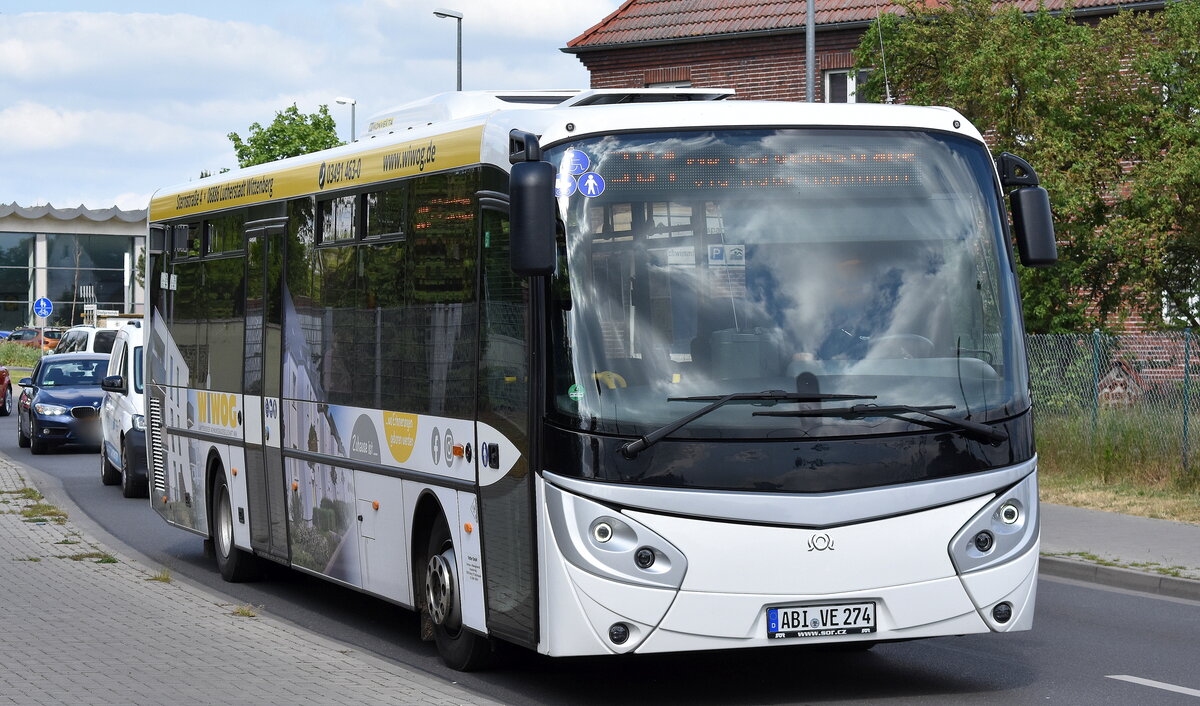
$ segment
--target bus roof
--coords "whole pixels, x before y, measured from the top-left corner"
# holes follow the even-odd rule
[[[585,91],[562,90],[457,92],[430,97],[373,115],[368,132],[351,144],[212,176],[159,191],[151,200],[150,221],[160,221],[292,197],[338,191],[409,176],[485,163],[508,169],[509,131],[515,128],[538,135],[544,145],[595,134],[639,130],[738,127],[866,127],[909,128],[955,132],[982,142],[981,134],[957,112],[947,108],[865,104],[726,101],[734,92],[727,89],[597,89]]]

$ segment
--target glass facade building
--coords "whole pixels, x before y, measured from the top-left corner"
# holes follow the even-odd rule
[[[145,247],[146,211],[138,210],[32,207],[0,204],[0,329],[9,330],[25,325],[65,327],[85,323],[85,312],[143,313],[144,289],[139,270]],[[42,296],[53,302],[53,314],[41,320],[33,314],[33,303]]]

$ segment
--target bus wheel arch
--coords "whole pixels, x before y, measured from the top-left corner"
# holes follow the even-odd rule
[[[412,546],[415,602],[420,613],[422,639],[435,641],[441,661],[451,668],[460,671],[473,671],[487,666],[492,656],[492,646],[489,638],[471,631],[462,624],[461,584],[456,561],[456,544],[453,539],[448,521],[440,503],[432,492],[425,492],[418,501],[414,516]]]

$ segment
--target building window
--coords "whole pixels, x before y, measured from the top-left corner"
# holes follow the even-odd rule
[[[824,95],[826,103],[850,103],[863,102],[856,99],[856,87],[866,82],[870,74],[868,70],[856,71],[852,69],[839,69],[824,72],[824,80],[825,90]]]

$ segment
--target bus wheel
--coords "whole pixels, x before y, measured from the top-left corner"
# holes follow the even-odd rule
[[[448,667],[460,671],[474,671],[487,665],[491,657],[491,646],[489,640],[464,628],[462,621],[460,587],[454,546],[444,519],[439,519],[430,536],[424,581],[425,595],[425,608],[433,624],[434,639],[441,659]]]
[[[217,564],[223,578],[230,582],[241,582],[251,580],[255,576],[254,556],[234,546],[233,529],[233,516],[229,491],[223,473],[219,471],[212,491],[212,531]]]

